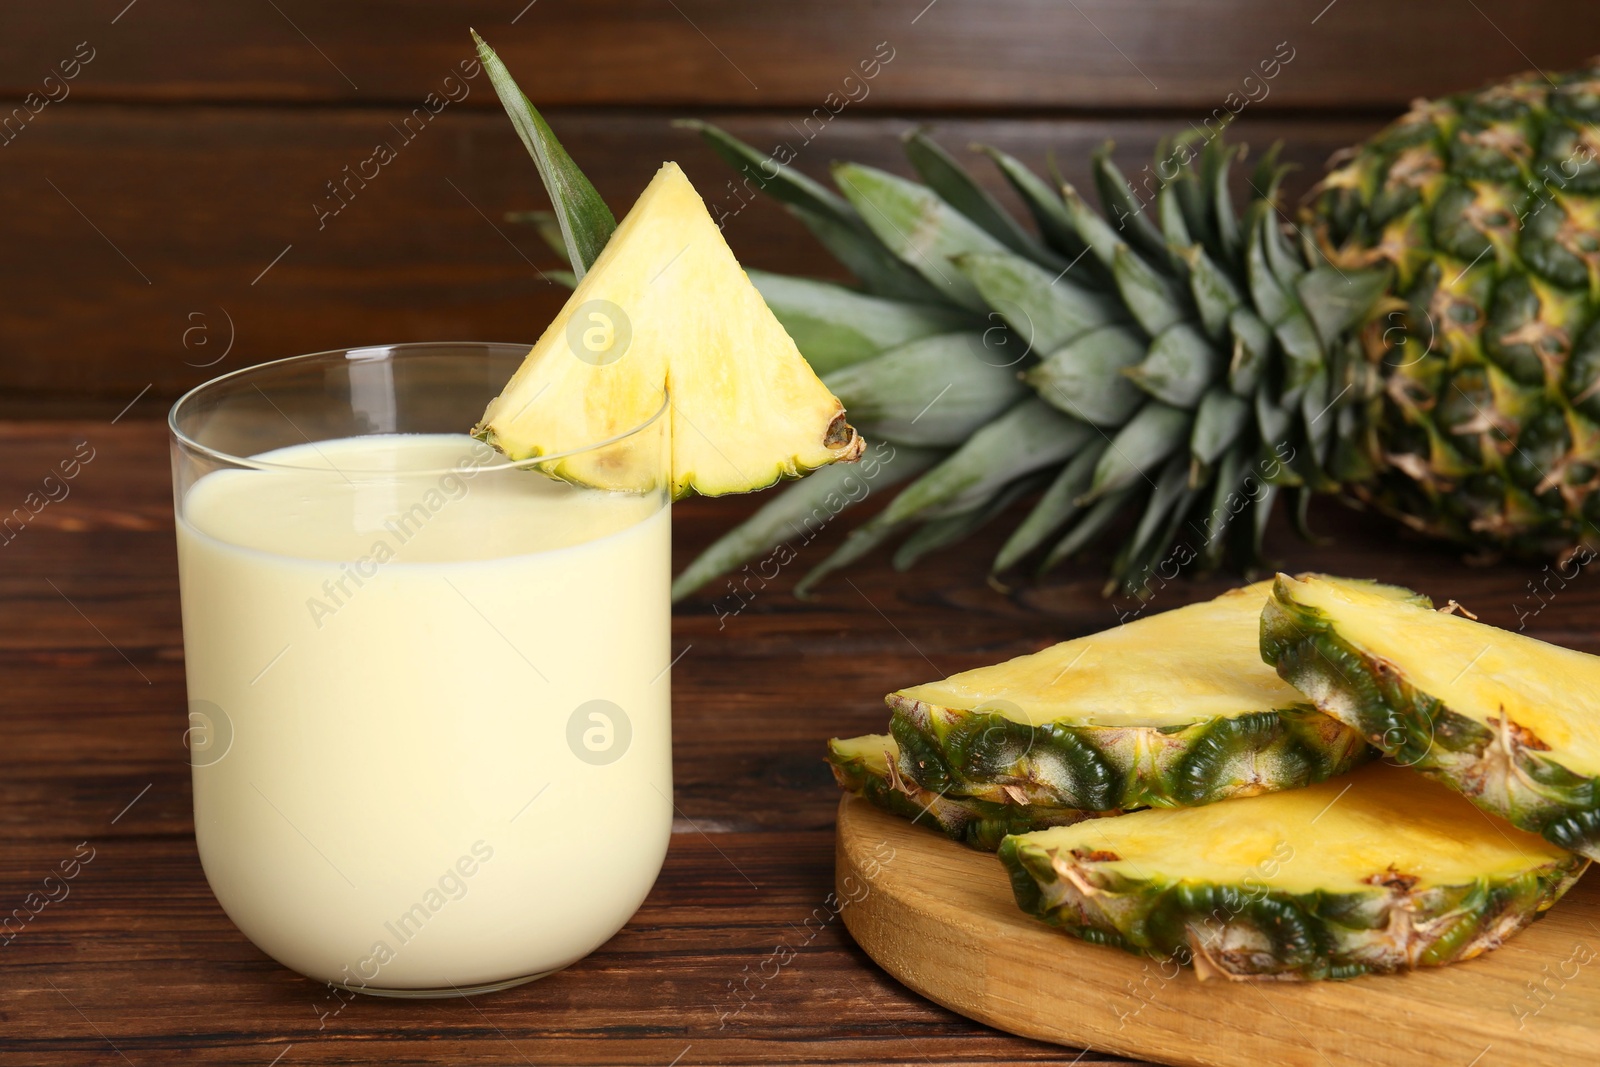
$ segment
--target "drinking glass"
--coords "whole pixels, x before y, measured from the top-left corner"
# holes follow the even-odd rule
[[[581,958],[609,939],[639,908],[660,870],[672,826],[669,667],[670,423],[662,408],[641,425],[569,453],[516,463],[466,434],[527,353],[528,345],[434,342],[322,352],[246,368],[197,387],[174,405],[170,422],[188,695],[196,845],[211,888],[228,916],[263,952],[300,973],[350,990],[398,997],[486,992],[542,977]],[[605,472],[608,489],[583,484],[582,472]]]

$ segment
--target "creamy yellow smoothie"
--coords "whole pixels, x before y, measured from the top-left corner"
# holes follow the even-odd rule
[[[198,848],[210,884],[229,917],[261,950],[306,975],[370,992],[471,990],[550,972],[583,957],[613,935],[639,907],[660,869],[671,828],[669,509],[660,498],[578,488],[525,469],[477,469],[505,461],[465,435],[380,435],[304,444],[254,457],[261,469],[215,471],[196,480],[180,500],[178,533]]]

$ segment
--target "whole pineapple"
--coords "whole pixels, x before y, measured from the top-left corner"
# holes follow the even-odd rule
[[[1324,179],[1312,212],[1318,246],[1341,269],[1383,263],[1393,268],[1406,346],[1386,344],[1386,321],[1369,322],[1363,337],[1369,360],[1381,376],[1381,390],[1365,398],[1360,421],[1371,466],[1334,471],[1334,476],[1418,530],[1486,549],[1553,554],[1592,544],[1600,527],[1600,348],[1596,311],[1600,282],[1600,69],[1547,80],[1537,75],[1521,76],[1476,93],[1418,105]]]
[[[1030,493],[1041,491],[993,563],[997,575],[1031,560],[1048,569],[1132,514],[1111,581],[1132,592],[1181,568],[1255,563],[1274,499],[1288,489],[1301,525],[1312,493],[1336,491],[1369,503],[1418,530],[1487,552],[1562,554],[1600,541],[1600,196],[1600,67],[1552,78],[1524,75],[1480,91],[1423,103],[1347,157],[1319,184],[1297,225],[1279,204],[1276,150],[1256,164],[1242,212],[1228,193],[1229,170],[1243,151],[1195,133],[1158,148],[1154,182],[1133,188],[1103,151],[1093,161],[1103,217],[1060,179],[1050,184],[1001,151],[985,150],[1030,210],[1038,235],[1015,220],[923,133],[909,135],[905,147],[923,185],[854,163],[834,166],[838,194],[712,127],[692,122],[753,186],[779,198],[859,280],[859,289],[751,271],[762,294],[875,448],[864,471],[834,469],[790,487],[695,561],[674,586],[678,597],[775,546],[805,541],[847,506],[896,481],[917,478],[802,583],[802,588],[889,538],[910,532],[895,556],[897,567],[964,536]]]

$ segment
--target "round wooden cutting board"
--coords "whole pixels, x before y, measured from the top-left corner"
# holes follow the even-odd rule
[[[836,886],[847,928],[873,960],[909,988],[963,1015],[1018,1035],[1174,1064],[1213,1067],[1369,1067],[1486,1067],[1600,1063],[1600,888],[1590,874],[1542,919],[1490,954],[1462,964],[1342,982],[1199,982],[1190,971],[1084,943],[1022,913],[1017,907],[1000,861],[846,795],[838,813]]]

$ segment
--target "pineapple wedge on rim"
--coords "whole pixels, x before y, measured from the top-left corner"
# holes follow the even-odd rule
[[[1575,883],[1589,861],[1508,825],[1495,825],[1454,792],[1401,768],[1375,763],[1342,778],[1310,787],[1189,809],[1146,811],[1006,838],[999,851],[1021,909],[1086,940],[1193,966],[1201,979],[1339,979],[1466,960],[1494,948],[1548,909]]]
[[[1272,583],[1263,582],[1017,658],[890,694],[891,730],[900,747],[899,771],[925,790],[999,803],[1042,804],[1096,811],[1203,804],[1228,798],[1304,786],[1344,772],[1373,754],[1357,731],[1321,713],[1258,659],[1258,623]]]
[[[1086,819],[1121,814],[1117,811],[1091,812],[1045,804],[1026,805],[1002,804],[969,798],[942,795],[922,789],[898,772],[898,746],[892,736],[878,734],[830,740],[827,760],[840,787],[891,813],[919,824],[936,827],[954,840],[985,851],[995,851],[1007,835],[1072,824]]]
[[[735,259],[702,201],[676,163],[662,166],[503,391],[491,402],[473,433],[515,460],[574,453],[539,466],[545,472],[583,485],[636,490],[650,487],[618,483],[630,477],[616,450],[580,451],[641,426],[670,402],[673,498],[754,491],[829,463],[858,459],[865,444],[845,419],[843,406],[817,378]]]
[[[1426,598],[1398,599],[1373,596],[1367,584],[1318,575],[1279,575],[1261,620],[1261,656],[1324,712],[1351,726],[1391,757],[1460,791],[1480,807],[1567,849],[1600,858],[1600,657],[1569,650],[1455,615],[1431,610]]]

